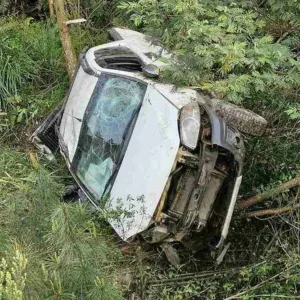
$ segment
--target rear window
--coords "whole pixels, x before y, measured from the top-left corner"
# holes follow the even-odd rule
[[[99,49],[94,52],[95,61],[100,67],[108,69],[114,69],[131,72],[142,72],[142,66],[141,61],[138,56],[129,49],[128,47],[119,46],[118,47]]]

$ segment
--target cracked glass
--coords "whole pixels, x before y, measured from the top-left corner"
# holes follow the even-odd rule
[[[74,166],[76,175],[90,194],[98,201],[100,200],[110,179],[113,175],[117,166],[120,161],[120,157],[124,150],[123,148],[126,137],[130,133],[128,129],[131,128],[131,123],[143,100],[147,86],[145,84],[126,78],[109,75],[102,75],[99,79],[94,90],[82,121],[82,126],[74,161]]]

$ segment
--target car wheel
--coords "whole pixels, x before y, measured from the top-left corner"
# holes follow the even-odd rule
[[[214,110],[215,110],[219,117],[223,118],[227,123],[227,124],[232,126],[241,132],[247,134],[255,136],[260,136],[264,134],[266,130],[267,125],[267,121],[262,117],[255,113],[249,110],[240,107],[233,104],[227,103],[217,99],[211,99],[211,104]]]

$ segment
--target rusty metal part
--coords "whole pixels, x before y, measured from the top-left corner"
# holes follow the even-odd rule
[[[209,122],[209,118],[207,114],[205,114],[203,118],[201,120],[201,127],[200,138],[201,142],[207,144],[212,145],[212,130],[211,125],[207,122]]]
[[[199,209],[203,195],[211,178],[218,156],[218,152],[215,148],[202,144],[201,151],[202,154],[200,163],[199,172],[197,183],[194,188],[190,197],[189,204],[183,218],[183,226],[186,228],[190,228],[193,224],[199,213]]]
[[[151,243],[156,243],[160,242],[169,236],[171,234],[168,232],[168,228],[164,225],[159,225],[155,226],[151,234],[152,239]]]
[[[234,129],[229,127],[225,120],[216,113],[215,108],[211,100],[204,100],[200,95],[197,99],[200,106],[200,111],[202,112],[201,123],[201,127],[205,130],[202,130],[201,139],[202,143],[216,145],[225,149],[231,152],[234,157],[234,160],[237,162],[238,176],[241,175],[242,170],[245,151],[242,135],[238,131]],[[208,129],[205,128],[211,128],[211,135],[209,140],[206,136]]]
[[[227,175],[223,173],[216,170],[214,170],[205,190],[202,197],[200,205],[198,209],[198,224],[197,229],[199,230],[203,228],[205,226],[210,215],[212,210],[212,208],[217,197],[219,191]]]
[[[225,162],[218,162],[217,160],[216,166],[215,166],[217,170],[221,171],[223,173],[228,174],[229,169],[230,169],[229,165],[224,163]]]
[[[178,160],[179,163],[186,165],[193,168],[197,168],[199,165],[199,157],[196,155],[186,150],[182,149],[180,150],[179,150],[181,155],[180,156]]]
[[[171,217],[172,216],[176,218],[180,218],[183,214],[189,202],[191,192],[193,189],[195,185],[197,172],[195,170],[191,169],[186,169],[181,177],[175,187],[176,191],[174,198],[172,199],[172,203],[168,211]]]
[[[170,176],[165,186],[164,190],[162,194],[157,208],[155,213],[155,217],[154,218],[156,222],[160,222],[162,218],[162,213],[165,203],[167,197],[171,182],[172,178],[172,176]],[[182,154],[181,149],[183,148],[180,148],[177,154],[176,158],[174,162],[171,170],[171,174],[175,171],[178,161],[180,158]]]

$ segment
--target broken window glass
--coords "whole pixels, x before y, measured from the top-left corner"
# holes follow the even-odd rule
[[[96,200],[100,200],[102,196],[107,183],[112,175],[119,159],[127,132],[129,126],[144,97],[147,86],[139,82],[121,77],[110,75],[103,75],[98,81],[90,100],[83,119],[81,131],[77,148],[74,160],[74,168],[77,176],[87,190]]]

